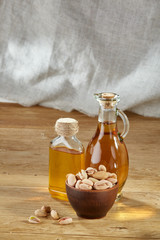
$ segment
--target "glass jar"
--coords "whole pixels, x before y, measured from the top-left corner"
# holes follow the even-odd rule
[[[112,172],[117,174],[119,185],[119,189],[118,193],[117,198],[120,198],[122,189],[124,185],[127,178],[128,174],[129,163],[128,154],[124,140],[128,132],[129,128],[129,122],[127,117],[122,110],[117,109],[117,104],[120,100],[119,94],[111,93],[99,93],[94,95],[95,96],[100,105],[99,110],[97,130],[89,143],[86,151],[85,168],[90,166],[96,168],[101,164],[106,165],[107,171]],[[124,125],[124,129],[122,133],[118,133],[117,124],[117,118],[118,114],[122,118]]]
[[[55,129],[58,135],[57,137],[53,139],[50,143],[49,152],[49,191],[52,197],[57,198],[64,200],[67,200],[67,196],[65,186],[66,174],[71,173],[75,174],[81,170],[84,166],[84,148],[82,144],[77,138],[75,134],[79,131],[78,125],[78,121],[72,118],[61,118],[57,120],[55,125]]]

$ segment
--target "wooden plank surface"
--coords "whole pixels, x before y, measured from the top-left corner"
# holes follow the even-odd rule
[[[123,192],[123,198],[119,202],[115,204],[106,217],[98,220],[88,220],[77,217],[74,211],[68,202],[59,201],[51,198],[48,192],[48,147],[50,140],[55,137],[53,126],[57,118],[62,117],[72,117],[79,120],[80,130],[78,137],[83,143],[85,147],[95,131],[97,123],[97,118],[91,118],[75,111],[68,113],[52,109],[37,106],[29,108],[22,107],[16,104],[0,103],[0,210],[1,214],[0,223],[0,239],[41,239],[87,239],[95,239],[118,240],[127,239],[160,239],[160,152],[160,119],[152,118],[147,118],[131,113],[127,112],[130,122],[130,131],[125,141],[129,152],[130,164],[129,176]],[[50,219],[43,219],[41,224],[37,225],[32,225],[27,222],[27,218],[35,212],[33,211],[44,204],[48,204],[59,212],[61,216],[71,216],[73,219],[73,225],[62,226],[58,225],[57,222]],[[118,125],[121,130],[122,124],[119,120]]]

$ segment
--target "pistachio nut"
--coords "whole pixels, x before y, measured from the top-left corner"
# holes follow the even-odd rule
[[[110,188],[105,184],[101,184],[103,185],[95,185],[92,187],[96,190],[104,190],[108,188]]]
[[[110,181],[106,180],[104,180],[106,185],[108,185],[110,189],[111,187],[112,189],[113,185]]]
[[[82,169],[81,171],[82,179],[87,179],[88,177],[88,176],[85,170]]]
[[[96,171],[97,173],[97,169],[90,167],[89,166],[86,170],[87,174],[90,176],[94,174]]]
[[[82,182],[83,183],[84,183],[90,186],[93,186],[93,182],[91,180],[87,179],[83,179]]]
[[[98,170],[101,171],[107,171],[106,167],[103,165],[99,165]]]
[[[82,169],[81,172],[77,173],[76,176],[78,180],[81,180],[89,178],[88,177],[88,176],[85,170]]]
[[[52,210],[51,213],[51,217],[56,220],[60,218],[59,215],[56,210]]]
[[[113,186],[113,185],[109,180],[108,182],[108,178],[107,180],[100,180],[99,183],[104,184],[105,184],[110,187],[108,188],[112,188]]]
[[[100,181],[98,179],[91,177],[87,178],[92,181],[94,183]]]
[[[76,187],[78,190],[80,183],[83,181],[79,180],[78,180],[75,185],[75,189]]]
[[[40,219],[34,216],[30,216],[28,219],[29,222],[32,223],[36,224],[41,222]]]
[[[68,173],[66,176],[67,181],[68,179],[69,175],[73,173]]]
[[[117,175],[114,173],[110,173],[109,177],[112,178],[113,178],[117,179]]]
[[[103,181],[99,181],[95,183],[94,184],[93,188],[97,190],[103,190],[109,188],[109,186],[102,180]]]
[[[84,183],[82,183],[79,185],[79,189],[86,190],[91,190],[92,188],[93,187],[89,185]]]
[[[82,174],[80,173],[82,172],[78,172],[76,175],[76,177],[78,180],[82,180],[83,178]]]
[[[69,174],[68,177],[68,186],[69,184],[72,188],[74,186],[76,182],[76,178],[74,174]]]
[[[117,183],[117,179],[116,178],[112,178],[110,177],[106,179],[111,182],[113,184]]]
[[[79,180],[81,180],[81,175],[79,171],[76,175],[76,179]]]
[[[34,214],[35,212],[35,216],[40,217],[45,217],[49,214],[45,211],[40,209],[36,209],[38,210],[35,210]]]
[[[49,206],[45,206],[45,205],[41,207],[41,210],[44,211],[49,214],[51,211],[51,207]]]
[[[95,172],[92,176],[94,178],[99,179],[97,180],[107,179],[109,176],[108,172],[104,171],[99,171]]]
[[[66,224],[64,225],[68,224],[71,224],[72,222],[72,218],[68,217],[64,217],[58,220],[59,224]]]

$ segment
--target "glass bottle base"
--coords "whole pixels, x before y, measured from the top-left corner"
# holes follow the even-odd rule
[[[51,195],[52,198],[60,199],[61,200],[68,201],[68,198],[66,193],[62,192],[49,189],[49,191]]]

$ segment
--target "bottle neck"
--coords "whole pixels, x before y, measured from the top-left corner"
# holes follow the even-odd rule
[[[117,119],[116,106],[113,107],[115,108],[107,108],[107,109],[100,105],[99,111],[98,120],[100,123],[109,123],[107,124],[111,123],[115,123],[116,125]]]
[[[82,143],[77,139],[77,137],[75,135],[71,136],[66,136],[60,135],[58,136],[51,141],[50,147],[53,148],[61,148],[65,147],[63,148],[73,149],[80,152],[80,153],[85,151],[84,150]]]
[[[73,148],[71,146],[75,140],[76,142],[77,140],[77,139],[75,135],[71,136],[66,136],[60,135],[59,137],[64,144],[69,148]]]

